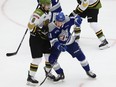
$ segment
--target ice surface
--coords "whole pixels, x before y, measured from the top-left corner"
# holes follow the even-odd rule
[[[100,26],[103,30],[105,35],[109,42],[111,47],[107,49],[103,50],[99,50],[98,46],[100,42],[96,37],[93,31],[86,22],[86,20],[83,20],[82,29],[81,39],[80,39],[79,43],[89,62],[92,70],[94,72],[97,74],[97,78],[93,80],[93,79],[88,78],[87,76],[76,59],[71,58],[71,56],[67,53],[63,53],[60,55],[59,62],[64,70],[66,78],[64,82],[56,83],[51,82],[53,81],[46,80],[46,82],[41,86],[44,87],[116,87],[116,35],[116,25],[115,27],[116,21],[116,12],[115,14],[116,6],[116,1],[114,0],[101,0],[103,7],[100,11],[99,18],[99,24]],[[0,0],[0,87],[27,87],[26,84],[27,73],[31,59],[30,51],[28,42],[29,38],[29,33],[27,34],[21,47],[18,54],[14,56],[10,57],[6,57],[5,54],[8,52],[15,52],[21,40],[23,35],[26,30],[26,27],[29,19],[36,6],[37,5],[36,0]],[[70,14],[70,13],[76,6],[76,0],[60,0],[63,8],[63,10],[66,14]],[[43,68],[44,64],[44,59],[43,59],[40,65],[40,67],[37,74],[36,73],[36,78],[41,82],[44,78],[44,72]]]

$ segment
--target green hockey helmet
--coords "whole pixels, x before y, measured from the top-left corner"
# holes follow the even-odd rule
[[[42,4],[51,4],[51,0],[39,0],[39,3]]]

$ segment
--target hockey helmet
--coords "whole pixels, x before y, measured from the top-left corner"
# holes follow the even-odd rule
[[[61,12],[57,14],[56,17],[56,21],[63,22],[65,20],[65,16],[63,12]]]
[[[38,0],[39,4],[51,4],[51,0]]]

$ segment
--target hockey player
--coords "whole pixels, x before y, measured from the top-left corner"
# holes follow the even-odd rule
[[[90,23],[90,26],[94,31],[96,35],[101,42],[101,44],[99,46],[100,49],[104,49],[109,47],[108,42],[105,37],[102,30],[98,25],[98,19],[99,9],[102,7],[101,4],[100,0],[77,0],[78,4],[78,5],[74,11],[73,9],[73,12],[69,15],[72,16],[73,16],[77,14],[83,18],[87,17],[88,23]],[[80,37],[80,35],[81,29],[76,30],[78,31],[79,35],[77,38],[78,40]]]
[[[30,37],[29,41],[30,47],[32,58],[33,59],[31,63],[30,64],[30,69],[28,73],[27,84],[30,85],[34,85],[38,84],[38,81],[34,78],[37,71],[39,65],[43,56],[43,53],[46,60],[46,67],[44,68],[47,73],[47,69],[49,70],[51,67],[50,63],[48,62],[48,58],[50,54],[50,50],[51,46],[47,35],[48,33],[48,28],[47,26],[49,22],[50,18],[49,10],[51,5],[51,0],[40,0],[39,2],[40,4],[38,8],[36,9],[32,15],[28,24],[28,28],[30,31]],[[51,79],[55,78],[54,75],[53,76],[50,72],[48,75],[48,77],[52,78]]]
[[[55,17],[54,17],[57,13],[62,11],[61,4],[60,6],[60,1],[58,0],[51,0],[51,5],[49,10],[51,13],[51,17],[50,21],[53,21]],[[51,67],[47,67],[47,70],[46,67],[44,67],[44,69],[47,76],[49,71],[50,69],[51,71]],[[38,4],[39,7],[40,4],[40,0],[37,0]],[[50,76],[47,77],[50,77],[51,79],[51,74]],[[53,80],[53,77],[52,78]]]
[[[65,78],[63,70],[60,66],[57,61],[59,56],[61,52],[63,52],[67,51],[73,58],[75,57],[79,60],[82,67],[85,71],[88,76],[92,78],[95,78],[96,76],[97,75],[92,72],[91,71],[89,65],[89,63],[87,61],[85,56],[79,46],[77,42],[75,42],[76,33],[76,29],[79,28],[82,20],[80,16],[75,17],[77,18],[72,17],[70,18],[67,16],[66,16],[61,12],[59,13],[55,16],[55,21],[51,22],[48,26],[50,31],[49,34],[49,38],[52,45],[51,53],[49,59],[49,61],[58,75],[54,80],[55,81],[63,80]],[[72,25],[74,25],[74,30],[72,35],[70,32],[70,30]]]

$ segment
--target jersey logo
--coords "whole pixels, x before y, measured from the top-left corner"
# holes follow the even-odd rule
[[[59,38],[60,41],[66,41],[68,37],[65,35],[60,35]]]
[[[60,37],[58,37],[60,41],[66,41],[68,38],[68,30],[62,30],[62,31],[59,36]]]
[[[60,32],[57,28],[54,33],[56,34]]]
[[[59,35],[59,39],[62,41],[64,41],[65,37],[64,35],[60,36]]]
[[[65,28],[69,27],[69,25],[66,25]]]
[[[83,5],[82,3],[83,7],[87,7],[88,5],[87,1],[85,4],[83,1]]]
[[[74,50],[74,54],[80,51],[79,49],[75,51]]]
[[[88,19],[92,19],[92,17],[88,17]]]

